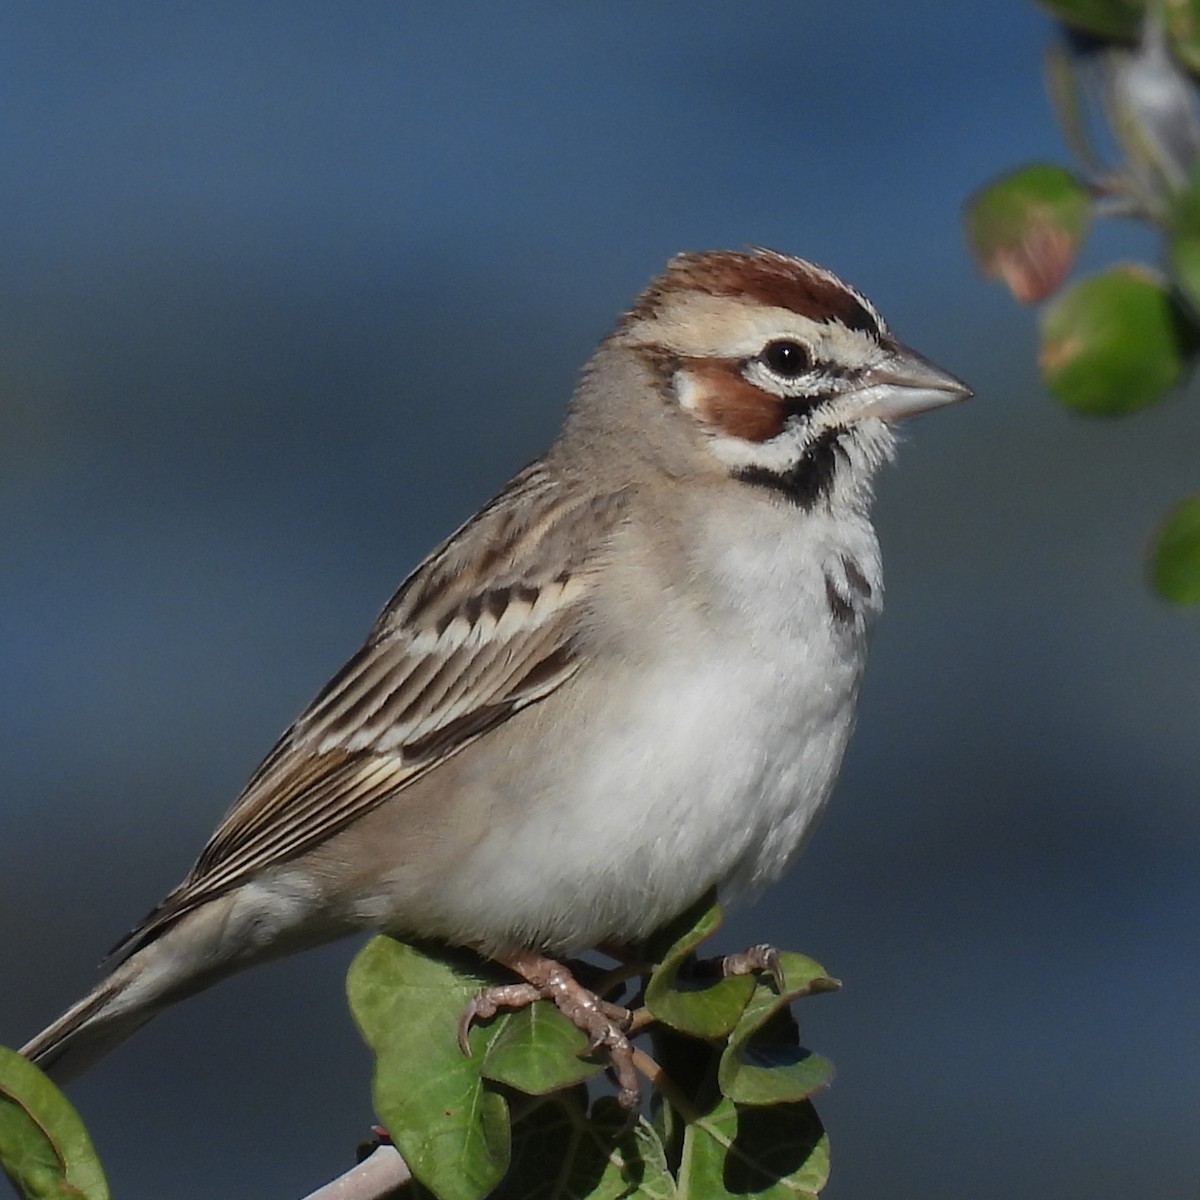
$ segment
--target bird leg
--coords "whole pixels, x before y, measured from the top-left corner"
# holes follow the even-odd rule
[[[555,960],[530,950],[520,950],[510,954],[493,956],[495,960],[522,977],[524,983],[495,986],[483,989],[465,1007],[459,1022],[459,1041],[464,1053],[468,1053],[467,1036],[474,1020],[491,1018],[502,1008],[522,1008],[540,999],[551,1000],[562,1014],[589,1037],[588,1052],[602,1048],[606,1051],[619,1088],[618,1101],[627,1111],[634,1111],[640,1103],[640,1088],[633,1064],[633,1048],[625,1033],[631,1019],[629,1010],[604,1000],[578,982],[568,968]]]

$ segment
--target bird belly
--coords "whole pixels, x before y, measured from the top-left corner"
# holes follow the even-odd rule
[[[631,941],[652,931],[716,884],[727,894],[753,892],[777,877],[797,853],[829,796],[850,733],[862,655],[809,642],[796,646],[774,646],[775,653],[702,653],[604,683],[605,705],[595,707],[596,679],[587,680],[588,705],[559,705],[553,726],[533,710],[523,739],[539,761],[522,765],[509,786],[502,770],[481,774],[478,784],[491,794],[485,833],[439,890],[448,923],[438,933],[492,950],[526,944],[558,952],[577,950],[609,938]],[[484,771],[491,754],[478,756]]]

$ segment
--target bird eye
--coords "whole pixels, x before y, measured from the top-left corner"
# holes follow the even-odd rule
[[[810,368],[811,362],[808,350],[802,345],[794,341],[786,340],[778,340],[767,344],[761,352],[761,360],[775,374],[784,378],[795,378]]]

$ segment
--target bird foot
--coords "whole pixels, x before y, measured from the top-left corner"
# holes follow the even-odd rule
[[[772,944],[762,943],[750,947],[742,952],[725,956],[718,961],[720,973],[724,976],[735,976],[768,974],[775,984],[777,990],[782,993],[784,986],[784,982],[779,950]]]
[[[521,951],[505,956],[495,956],[495,960],[522,977],[523,983],[496,986],[483,989],[465,1007],[459,1022],[459,1045],[468,1054],[467,1034],[475,1020],[491,1018],[502,1008],[522,1008],[542,999],[551,1000],[563,1015],[588,1036],[587,1053],[602,1049],[606,1052],[618,1085],[618,1101],[626,1111],[635,1111],[640,1103],[640,1088],[633,1062],[633,1048],[626,1034],[632,1017],[629,1010],[604,1000],[578,982],[568,968],[555,960],[531,951]]]

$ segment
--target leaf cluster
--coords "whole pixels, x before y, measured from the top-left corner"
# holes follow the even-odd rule
[[[1042,309],[1040,367],[1050,389],[1067,407],[1094,416],[1121,416],[1145,408],[1168,394],[1194,367],[1200,352],[1200,107],[1196,83],[1200,75],[1200,0],[1042,0],[1042,5],[1062,23],[1064,36],[1046,54],[1047,84],[1058,120],[1076,160],[1071,167],[1039,162],[1016,169],[978,190],[968,201],[965,216],[967,241],[983,272],[1002,279],[1021,303],[1048,301]],[[1200,494],[1182,500],[1168,513],[1155,538],[1150,565],[1151,582],[1162,596],[1178,604],[1200,604]],[[1121,263],[1063,287],[1094,220],[1115,215],[1145,221],[1157,232],[1163,249],[1159,266]],[[1116,153],[1102,154],[1099,145],[1113,146]]]
[[[353,1014],[376,1057],[373,1090],[376,1109],[413,1176],[403,1195],[448,1200],[584,1200],[750,1197],[797,1200],[818,1195],[829,1174],[829,1144],[810,1097],[833,1079],[829,1061],[802,1048],[791,1001],[840,986],[816,962],[799,954],[780,954],[777,971],[761,976],[704,971],[694,952],[720,923],[720,910],[710,896],[638,949],[636,961],[588,983],[613,1003],[631,993],[631,1039],[645,1039],[653,1052],[637,1046],[635,1062],[653,1093],[643,1113],[627,1114],[604,1084],[605,1060],[589,1051],[584,1035],[549,1002],[543,1001],[472,1026],[465,1055],[456,1036],[462,1010],[482,987],[506,982],[495,965],[464,951],[375,937],[355,958],[346,981]],[[13,1051],[0,1046],[0,1166],[23,1200],[109,1200],[109,1188],[85,1127],[70,1103],[38,1068]]]
[[[416,1179],[414,1195],[431,1194],[441,1200],[479,1200],[482,1196],[530,1200],[750,1196],[766,1199],[816,1196],[828,1176],[828,1142],[810,1098],[833,1078],[831,1063],[801,1047],[791,1001],[838,986],[817,963],[799,954],[781,954],[779,981],[768,975],[729,977],[697,970],[695,951],[719,924],[719,909],[708,899],[638,951],[639,974],[619,970],[588,984],[614,1003],[630,991],[637,1064],[652,1093],[644,1112],[630,1116],[605,1089],[603,1056],[589,1053],[585,1037],[547,1000],[472,1027],[468,1055],[461,1053],[455,1033],[462,1010],[479,988],[504,981],[490,964],[465,953],[376,937],[359,953],[347,978],[352,1011],[376,1058],[373,1092],[376,1111]]]

